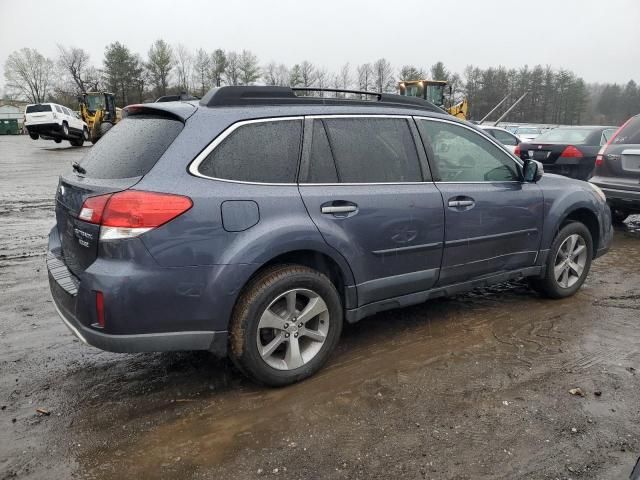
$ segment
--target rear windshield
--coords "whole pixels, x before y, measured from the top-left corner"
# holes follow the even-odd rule
[[[149,172],[181,131],[184,125],[180,121],[157,116],[140,115],[125,118],[107,132],[89,151],[80,164],[86,171],[86,177],[108,179],[128,178],[142,176]]]
[[[558,142],[581,143],[585,142],[587,138],[594,130],[592,129],[570,129],[556,128],[546,132],[536,138],[536,142],[548,141],[553,142]]]
[[[631,119],[621,130],[616,136],[611,143],[614,144],[640,144],[640,114]]]
[[[51,107],[52,106],[47,104],[43,105],[40,104],[36,105],[30,105],[26,107],[26,113],[48,112],[52,111]]]
[[[527,135],[540,134],[541,130],[537,128],[518,128],[517,131],[518,134]]]

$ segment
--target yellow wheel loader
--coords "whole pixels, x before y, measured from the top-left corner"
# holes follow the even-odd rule
[[[77,98],[80,104],[80,113],[83,120],[87,125],[89,130],[90,141],[95,144],[111,127],[121,120],[121,109],[115,107],[115,98],[114,94],[106,92],[87,92]]]
[[[413,80],[411,81],[404,81],[399,83],[398,88],[400,95],[411,96],[424,99],[447,111],[451,115],[462,120],[466,120],[468,111],[468,103],[466,98],[455,104],[452,103],[451,87],[448,93],[449,99],[445,102],[445,90],[448,82],[440,80]]]

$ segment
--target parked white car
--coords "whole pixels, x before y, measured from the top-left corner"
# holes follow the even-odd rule
[[[27,104],[25,111],[25,126],[32,140],[37,140],[38,138],[47,139],[51,139],[58,143],[64,140],[68,140],[74,146],[82,146],[85,140],[89,140],[89,131],[87,125],[80,117],[77,113],[64,106],[53,103]]]
[[[513,133],[518,136],[521,140],[525,142],[533,140],[538,136],[542,134],[543,130],[537,127],[518,127]]]
[[[515,147],[521,143],[520,138],[507,130],[499,127],[489,126],[480,125],[480,128],[484,130],[492,136],[509,150],[513,153],[515,153]]]

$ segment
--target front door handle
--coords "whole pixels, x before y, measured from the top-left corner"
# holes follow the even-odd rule
[[[357,204],[348,201],[340,200],[329,202],[321,205],[321,214],[330,214],[338,216],[347,216],[352,213],[357,212],[358,208]]]
[[[472,198],[464,196],[458,196],[452,198],[448,200],[448,206],[453,209],[466,210],[473,208],[475,206],[475,202]]]

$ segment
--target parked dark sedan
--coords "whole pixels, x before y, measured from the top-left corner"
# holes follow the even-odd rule
[[[606,143],[616,130],[616,127],[606,126],[577,126],[575,127],[559,127],[542,134],[532,141],[521,143],[515,153],[523,159],[532,159],[542,162],[546,171],[582,180],[588,180],[593,172],[596,156],[600,147]]]
[[[606,145],[601,149],[596,158],[594,175],[590,182],[599,186],[605,193],[612,211],[613,221],[621,223],[632,213],[640,213],[640,115],[636,115],[627,121],[613,136]]]

